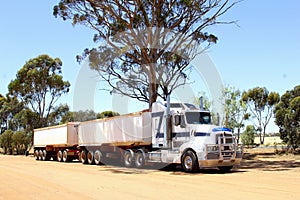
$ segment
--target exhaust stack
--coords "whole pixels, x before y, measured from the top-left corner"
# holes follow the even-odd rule
[[[165,122],[164,131],[164,146],[165,148],[169,148],[170,147],[171,133],[171,126],[170,122],[171,124],[170,107],[170,95],[168,95],[167,98],[167,105],[165,114],[164,118]]]
[[[200,110],[204,110],[203,96],[202,95],[199,99],[199,106]]]

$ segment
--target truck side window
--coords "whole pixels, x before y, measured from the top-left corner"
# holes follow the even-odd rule
[[[154,127],[156,131],[159,131],[159,123],[157,118],[155,119],[154,120]]]

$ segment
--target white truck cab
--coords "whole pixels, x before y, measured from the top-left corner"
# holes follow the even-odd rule
[[[236,139],[230,129],[213,125],[211,121],[211,116],[209,111],[198,108],[194,105],[185,103],[170,103],[170,108],[167,108],[167,104],[161,103],[155,103],[152,107],[152,142],[153,148],[160,148],[158,150],[161,154],[161,161],[168,163],[180,163],[186,172],[193,172],[200,168],[218,168],[223,171],[227,171],[231,170],[233,166],[240,164],[242,158],[243,150],[241,145],[237,144]]]

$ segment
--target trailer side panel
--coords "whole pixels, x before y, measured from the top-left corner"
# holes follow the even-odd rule
[[[74,128],[75,123],[70,123],[62,125],[45,128],[37,129],[34,130],[34,147],[57,146],[73,146],[78,144],[78,140],[77,131],[75,127]]]
[[[100,146],[103,144],[110,144],[119,146],[126,145],[133,143],[146,144],[150,144],[151,140],[151,133],[150,114],[147,112],[141,112],[132,114],[103,119],[80,123],[78,132],[79,136],[79,146]]]

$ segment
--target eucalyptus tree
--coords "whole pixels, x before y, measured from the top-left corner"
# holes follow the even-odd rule
[[[224,126],[232,129],[233,133],[237,128],[237,141],[239,142],[241,130],[244,126],[244,121],[250,118],[249,117],[249,116],[247,104],[243,101],[242,100],[242,94],[240,90],[236,89],[233,87],[227,86],[226,88],[225,86],[223,93],[224,101],[225,115]]]
[[[70,83],[63,80],[62,71],[62,61],[58,58],[54,59],[47,55],[41,55],[37,57],[29,60],[25,64],[17,73],[16,78],[9,83],[8,87],[10,95],[15,97],[19,99],[26,107],[31,109],[33,112],[38,114],[38,118],[37,123],[41,126],[46,126],[50,114],[55,104],[62,94],[69,92]]]
[[[276,106],[274,111],[275,115],[275,123],[279,126],[280,138],[294,149],[295,149],[300,146],[300,85],[297,86],[296,86],[291,90],[286,91],[282,96],[281,95],[280,101]]]
[[[267,126],[269,123],[273,115],[273,111],[275,107],[275,105],[279,102],[280,98],[279,94],[276,92],[270,92],[264,87],[256,87],[252,89],[249,89],[247,92],[243,92],[242,97],[242,101],[243,101],[248,104],[247,105],[251,115],[250,118],[254,124],[256,128],[257,131],[259,131],[260,141],[261,144],[264,144],[264,139],[266,131]]]
[[[64,20],[71,20],[73,25],[81,24],[90,28],[95,31],[94,42],[103,44],[98,47],[84,50],[83,56],[77,56],[78,61],[88,57],[91,68],[99,72],[100,77],[110,86],[110,92],[114,92],[134,98],[144,102],[148,102],[150,107],[155,100],[159,97],[165,100],[167,96],[175,89],[180,86],[185,84],[192,69],[190,62],[194,57],[217,42],[218,37],[208,31],[209,27],[219,24],[233,23],[235,21],[221,21],[220,18],[224,14],[237,3],[237,1],[223,0],[195,1],[197,0],[103,0],[99,1],[91,0],[60,0],[58,4],[54,7],[53,13],[56,17],[60,17]]]
[[[17,99],[16,97],[12,97],[8,95],[5,96],[7,97],[1,96],[0,99],[0,107],[1,127],[1,132],[4,132],[2,131],[10,129],[13,130],[17,130],[20,126],[21,125],[17,122],[19,121],[16,116],[16,115],[24,109],[24,104]]]

